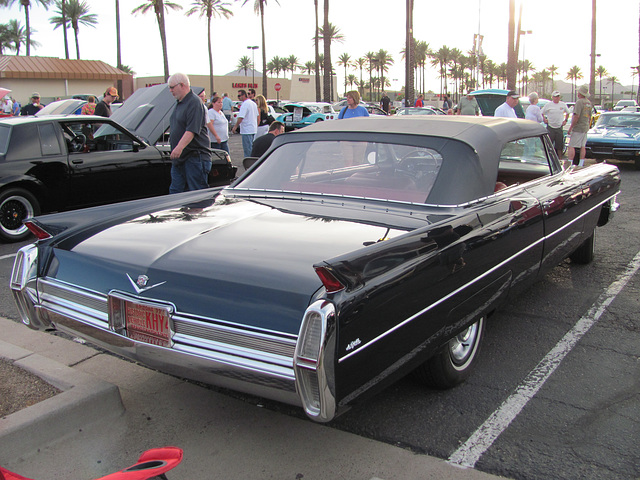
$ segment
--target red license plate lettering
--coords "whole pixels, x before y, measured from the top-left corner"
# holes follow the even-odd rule
[[[135,340],[156,345],[167,346],[171,344],[170,316],[167,308],[129,302],[127,300],[125,308],[127,336]]]

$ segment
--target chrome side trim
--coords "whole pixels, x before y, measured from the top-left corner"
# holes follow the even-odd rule
[[[608,197],[604,200],[555,231],[550,234],[539,239],[485,272],[474,279],[433,303],[367,342],[362,344],[356,349],[343,356],[338,359],[338,364],[359,353],[395,331],[403,327],[430,310],[464,290],[513,260],[514,259],[555,235],[593,211],[615,198],[617,193]]]

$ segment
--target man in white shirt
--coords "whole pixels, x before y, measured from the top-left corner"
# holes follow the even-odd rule
[[[238,90],[238,98],[243,102],[238,113],[238,119],[232,130],[234,134],[239,128],[242,139],[243,149],[245,158],[251,156],[254,137],[257,132],[258,109],[256,103],[248,97],[245,90]]]
[[[552,94],[552,102],[548,102],[542,109],[542,113],[544,121],[547,126],[547,131],[557,153],[558,158],[562,158],[564,147],[564,141],[563,126],[567,123],[570,112],[566,104],[560,100],[560,92],[556,90]]]
[[[494,115],[494,117],[517,118],[514,108],[519,102],[519,95],[513,90],[508,92],[505,103],[496,108]]]

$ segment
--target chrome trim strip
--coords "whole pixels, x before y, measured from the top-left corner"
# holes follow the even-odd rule
[[[549,235],[543,237],[493,267],[469,282],[408,318],[386,331],[367,342],[362,344],[355,350],[338,359],[338,364],[361,352],[378,341],[404,326],[423,314],[462,291],[503,266],[522,254],[536,246],[547,239],[552,237],[557,233],[561,231],[609,201],[618,194],[617,193],[608,197],[604,200],[555,231]]]
[[[290,334],[237,328],[228,324],[222,324],[216,319],[207,319],[182,313],[173,313],[172,318],[174,332],[173,339],[174,345],[172,350],[183,351],[209,358],[225,357],[224,363],[234,363],[230,359],[235,355],[239,359],[234,364],[270,365],[259,369],[265,371],[279,371],[284,368],[292,371],[289,375],[292,379],[293,359],[297,337]],[[50,278],[42,278],[38,285],[40,297],[39,309],[77,321],[95,328],[113,333],[109,325],[107,295],[99,293]],[[153,299],[137,297],[131,294],[126,294],[126,298],[133,301],[137,300],[148,303],[156,303]],[[139,345],[127,337],[121,337]],[[156,301],[164,305],[167,303]]]

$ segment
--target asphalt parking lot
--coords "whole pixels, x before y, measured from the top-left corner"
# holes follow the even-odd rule
[[[133,463],[141,451],[167,442],[185,448],[185,462],[169,478],[443,478],[472,478],[483,473],[518,479],[636,479],[640,477],[640,454],[636,446],[640,433],[640,284],[637,271],[640,265],[639,226],[640,174],[631,164],[619,163],[622,174],[621,208],[610,225],[598,230],[595,262],[581,267],[565,261],[489,320],[478,367],[467,383],[448,391],[427,390],[409,376],[325,426],[310,423],[298,409],[173,378],[76,344],[69,350],[81,349],[84,353],[69,360],[76,368],[119,386],[126,412],[115,421],[89,428],[37,453],[14,459],[9,466],[24,475],[35,475],[54,465],[58,470],[49,478],[95,478]],[[7,286],[13,257],[20,245],[0,245],[0,275]],[[0,291],[0,315],[15,320],[17,315],[7,288]],[[239,135],[231,136],[232,161],[242,169]]]

